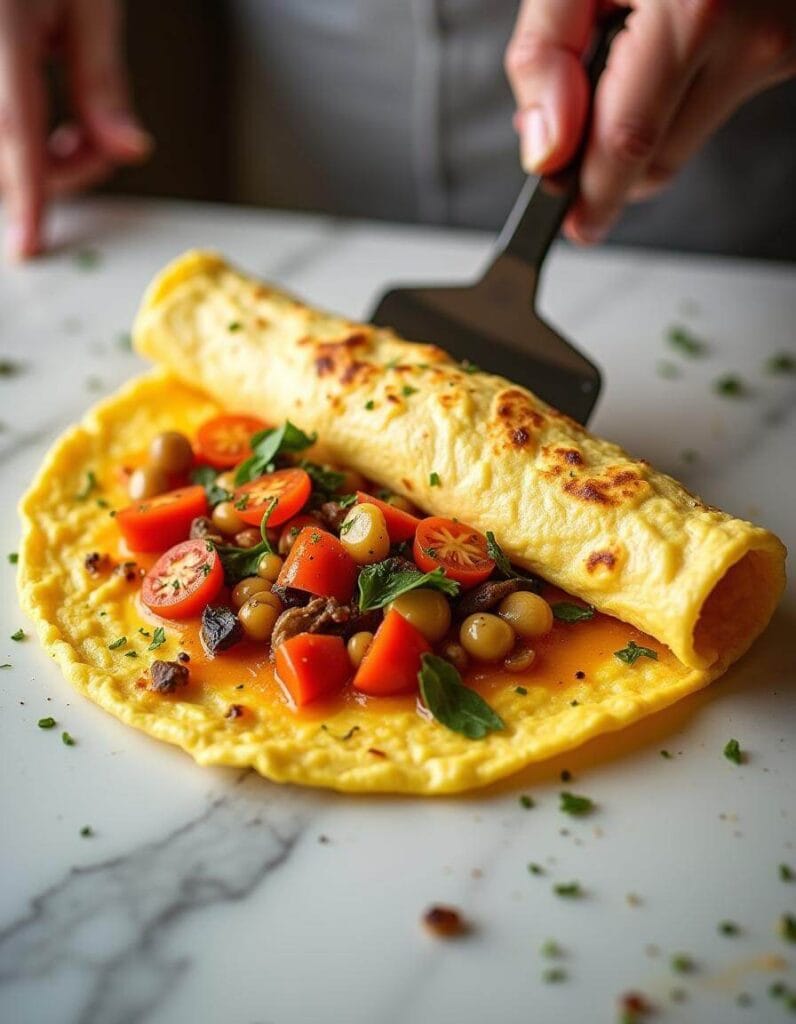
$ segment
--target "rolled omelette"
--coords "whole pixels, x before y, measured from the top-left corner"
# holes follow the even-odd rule
[[[714,676],[742,655],[767,625],[785,585],[785,547],[771,532],[705,505],[678,482],[588,431],[529,391],[504,379],[458,363],[435,345],[405,341],[390,330],[354,322],[313,309],[284,292],[241,273],[213,252],[192,251],[175,260],[152,282],[134,324],[134,348],[227,409],[255,414],[274,424],[288,418],[307,432],[317,432],[329,456],[411,500],[428,514],[458,517],[482,532],[491,530],[512,562],[664,643],[683,665]]]

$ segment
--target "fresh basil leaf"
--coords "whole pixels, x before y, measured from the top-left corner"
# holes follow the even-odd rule
[[[441,568],[437,568],[433,572],[423,573],[416,569],[401,568],[402,563],[393,559],[386,560],[366,567],[361,570],[358,581],[360,611],[367,611],[383,607],[402,594],[420,587],[427,587],[439,590],[451,597],[457,596],[459,592],[459,584],[447,578]]]
[[[209,466],[199,466],[191,472],[191,479],[194,484],[201,485],[204,489],[209,504],[212,507],[224,501],[228,501],[233,497],[232,493],[221,487],[216,483],[218,474],[216,470]]]
[[[552,605],[553,614],[555,619],[568,623],[575,623],[592,619],[595,613],[594,607],[588,606],[583,606],[568,602],[559,602]]]
[[[488,553],[490,557],[495,563],[499,573],[507,579],[512,579],[533,584],[535,590],[540,588],[540,581],[535,577],[523,574],[514,569],[509,560],[497,542],[493,531],[487,531],[486,536]]]
[[[626,664],[633,665],[642,656],[654,660],[658,660],[658,655],[655,650],[637,645],[632,639],[625,648],[619,651],[614,652],[614,656]]]
[[[271,501],[260,524],[261,542],[252,548],[242,548],[234,546],[214,546],[221,560],[227,585],[232,585],[247,577],[256,575],[260,557],[266,553],[273,553],[273,549],[267,537],[267,524],[279,500],[275,496]]]
[[[482,739],[490,732],[505,729],[504,722],[476,691],[464,685],[458,672],[448,661],[431,654],[424,654],[418,677],[421,695],[424,703],[435,719],[450,730],[460,733],[470,739]]]
[[[279,428],[270,428],[253,435],[251,442],[253,454],[238,467],[234,481],[239,486],[273,470],[275,460],[279,454],[302,451],[316,442],[317,435],[307,435],[288,420]]]
[[[337,492],[345,480],[344,474],[334,470],[328,469],[308,460],[301,460],[298,465],[307,472],[312,481],[313,491],[321,500],[326,501],[336,497]]]

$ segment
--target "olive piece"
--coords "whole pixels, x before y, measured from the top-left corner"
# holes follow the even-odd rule
[[[270,582],[258,576],[253,576],[245,578],[237,583],[232,590],[231,595],[231,600],[234,607],[238,609],[250,598],[257,593],[270,590],[271,586]]]
[[[384,515],[378,507],[370,503],[363,503],[352,506],[340,529],[340,541],[347,552],[359,565],[369,565],[383,560],[389,555],[390,541]]]
[[[194,457],[191,443],[185,435],[176,431],[167,431],[156,436],[152,441],[149,448],[149,456],[152,464],[168,474],[184,474],[193,465]]]
[[[522,646],[507,656],[504,661],[504,667],[507,671],[514,672],[522,672],[530,668],[535,659],[535,651],[531,648],[522,648]]]
[[[469,665],[469,657],[463,646],[456,642],[450,642],[445,644],[442,650],[442,657],[449,662],[461,673],[465,672]]]
[[[203,610],[201,620],[200,638],[205,651],[211,655],[228,649],[241,639],[242,632],[240,624],[232,611],[225,606],[214,607],[209,605]]]
[[[212,512],[212,520],[214,525],[224,534],[231,535],[238,533],[247,528],[247,524],[240,518],[236,509],[231,501],[224,501],[215,506]]]
[[[259,529],[251,527],[236,533],[233,539],[235,545],[241,548],[251,548],[257,546],[261,541],[261,535]]]
[[[500,603],[497,610],[498,614],[522,637],[533,638],[545,635],[553,628],[553,616],[551,607],[544,599],[537,595],[526,591],[518,591],[505,597]]]
[[[161,468],[151,465],[145,465],[134,470],[128,481],[128,492],[131,499],[135,501],[153,497],[168,490],[169,486],[167,475]]]
[[[264,579],[274,583],[278,577],[282,567],[283,561],[276,553],[266,552],[261,557],[258,563],[257,574]]]
[[[362,661],[373,640],[373,633],[366,631],[362,631],[356,633],[349,638],[347,645],[347,650],[349,658],[353,667],[358,668]]]
[[[515,635],[513,629],[502,619],[490,613],[477,613],[467,617],[461,625],[459,635],[461,644],[472,657],[480,661],[490,662],[500,660],[508,655],[515,643]]]
[[[423,634],[426,639],[432,644],[441,640],[449,630],[451,623],[451,609],[447,599],[441,592],[431,589],[419,588],[397,596],[387,607],[394,609]]]
[[[237,485],[235,481],[235,470],[230,470],[220,473],[217,477],[215,482],[217,486],[231,493],[235,491]]]
[[[280,611],[275,608],[273,603],[260,599],[264,596],[270,597],[270,594],[264,595],[255,592],[238,610],[238,619],[245,633],[249,638],[260,641],[268,640],[271,636]]]
[[[391,494],[387,501],[388,504],[402,511],[412,515],[418,515],[418,508],[410,501],[401,495],[397,494]]]

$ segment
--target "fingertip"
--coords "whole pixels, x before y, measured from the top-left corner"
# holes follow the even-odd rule
[[[21,222],[12,222],[6,229],[4,244],[6,260],[10,263],[21,263],[39,254],[41,250],[41,237],[38,225]]]
[[[126,111],[103,111],[94,113],[91,119],[92,133],[99,148],[114,160],[125,162],[139,162],[144,160],[150,155],[155,145],[153,136],[145,130],[134,116]]]
[[[610,230],[613,221],[603,221],[591,220],[576,208],[567,215],[563,228],[565,236],[572,242],[580,246],[592,246],[602,242]]]

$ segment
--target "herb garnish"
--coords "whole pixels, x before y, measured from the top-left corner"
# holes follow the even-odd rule
[[[523,696],[527,695],[528,691],[526,687],[522,686],[516,686],[514,689],[516,694]]]
[[[787,374],[796,373],[796,357],[790,353],[782,352],[770,356],[766,361],[764,365],[765,372],[772,374]]]
[[[543,867],[537,863],[531,861],[528,865],[528,872],[534,875],[542,875],[544,871]]]
[[[209,466],[202,466],[194,469],[190,475],[191,481],[195,484],[201,485],[204,489],[209,505],[212,507],[224,501],[228,501],[233,497],[232,493],[217,484],[217,476],[219,475],[216,470]]]
[[[592,619],[595,613],[595,609],[591,606],[583,606],[568,602],[559,602],[552,605],[552,609],[553,615],[556,620],[571,624]]]
[[[554,967],[548,969],[543,972],[542,978],[545,983],[559,983],[567,980],[567,974],[564,968],[560,967]]]
[[[737,936],[740,931],[739,926],[733,921],[726,920],[719,923],[718,929],[719,933],[725,936],[732,937]]]
[[[536,579],[523,574],[514,569],[509,560],[496,540],[494,533],[491,530],[486,532],[487,549],[489,556],[495,563],[496,567],[501,575],[507,579],[513,579],[527,583],[533,583],[535,587],[539,585],[539,581]]]
[[[324,501],[332,499],[345,481],[345,475],[335,470],[325,468],[313,462],[306,460],[301,460],[298,465],[307,472],[311,479],[315,496]]]
[[[375,406],[374,400],[370,399],[365,403],[364,408],[368,411],[372,411]]]
[[[796,916],[786,913],[780,919],[780,933],[783,939],[792,943],[796,943]]]
[[[780,880],[787,882],[793,881],[796,875],[791,867],[785,863],[780,863],[778,871]]]
[[[409,397],[414,394],[419,390],[409,385],[403,385],[401,391],[402,397]]]
[[[542,956],[550,958],[557,958],[563,956],[563,950],[553,939],[547,939],[540,948],[540,952]]]
[[[64,745],[68,746],[72,746],[76,745],[76,740],[66,731],[62,731],[62,741]]]
[[[15,632],[11,634],[10,639],[17,642],[22,641],[25,637],[26,634],[22,628],[18,628]]]
[[[160,626],[155,628],[150,645],[149,643],[147,650],[149,651],[153,651],[166,643],[166,636],[164,627]]]
[[[392,559],[387,560],[362,568],[358,580],[359,596],[358,601],[361,612],[383,607],[400,595],[420,587],[431,587],[453,597],[459,594],[459,584],[447,578],[441,567],[427,573],[422,573],[418,570],[403,568],[403,562]]]
[[[127,640],[126,636],[120,636],[115,640],[108,645],[108,650],[116,650],[120,648],[126,644]]]
[[[439,474],[434,471],[429,474],[429,486],[435,487],[439,487],[441,484]]]
[[[281,427],[266,429],[255,434],[251,439],[252,455],[239,466],[235,478],[236,485],[244,484],[268,472],[272,472],[275,467],[275,460],[279,455],[302,451],[314,444],[318,435],[307,435],[288,420]]]
[[[706,343],[697,337],[690,331],[686,328],[680,325],[674,325],[669,330],[667,334],[667,340],[669,344],[676,348],[682,353],[690,357],[699,357],[705,355],[708,349]]]
[[[675,972],[680,974],[693,972],[695,968],[694,962],[690,956],[686,954],[681,953],[673,955],[670,962],[671,969]]]
[[[57,724],[55,718],[47,716],[38,720],[38,727],[42,729],[51,729]]]
[[[714,381],[713,389],[718,395],[726,397],[743,397],[747,392],[747,386],[739,375],[727,374]]]
[[[614,656],[626,664],[633,665],[641,657],[646,657],[654,660],[658,660],[658,655],[656,651],[652,649],[638,645],[632,640],[628,642],[627,647],[619,651],[614,652]]]
[[[673,755],[666,749],[661,749],[659,755],[665,759],[672,759]]]
[[[134,650],[130,650],[126,652],[125,653],[124,657],[132,658],[136,658],[138,657],[138,653]]]
[[[420,692],[424,703],[435,719],[448,728],[474,740],[484,738],[489,732],[501,730],[505,727],[502,720],[476,691],[464,685],[458,672],[453,665],[441,658],[431,654],[423,654],[422,666],[418,674]]]
[[[738,740],[733,738],[727,742],[723,750],[725,758],[737,765],[741,765],[745,759]]]
[[[93,828],[89,825],[84,825],[80,830],[80,837],[92,837],[94,834]]]
[[[242,324],[238,321],[233,321],[228,324],[228,331],[233,333],[238,331],[242,329]]]
[[[17,564],[19,556],[17,552],[10,552],[7,557],[9,564]]]
[[[18,374],[21,370],[21,365],[18,363],[8,359],[0,359],[0,377],[9,377]]]
[[[525,809],[532,809],[535,805],[533,798],[526,794],[522,794],[519,798],[519,802],[521,806]]]
[[[594,803],[590,798],[573,794],[569,792],[560,792],[560,810],[565,813],[575,816],[583,816],[589,814],[594,808]]]
[[[556,895],[567,898],[579,898],[584,894],[579,882],[574,881],[569,883],[561,883],[554,885],[553,890]]]
[[[258,563],[262,555],[268,553],[273,553],[273,549],[267,537],[267,524],[278,502],[278,497],[273,497],[264,515],[260,525],[261,542],[250,548],[242,548],[234,546],[218,546],[216,550],[221,560],[224,571],[226,583],[230,585],[236,583],[246,577],[256,575]]]
[[[92,492],[97,488],[98,484],[96,476],[92,470],[88,470],[86,474],[86,478],[83,486],[75,495],[76,500],[86,500]]]

